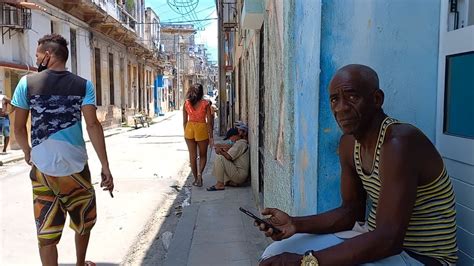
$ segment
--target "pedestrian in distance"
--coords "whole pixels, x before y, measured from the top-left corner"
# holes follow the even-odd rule
[[[207,162],[207,156],[208,146],[213,146],[213,119],[211,113],[209,101],[203,99],[204,93],[202,84],[193,84],[188,90],[183,108],[183,124],[185,140],[188,148],[191,167],[194,179],[192,184],[198,187],[202,187],[203,183],[202,174]],[[198,158],[199,155],[199,169],[197,164]]]
[[[329,99],[332,112],[343,133],[339,143],[339,156],[341,168],[341,189],[342,203],[340,207],[317,215],[298,217],[293,217],[278,209],[267,208],[262,211],[262,215],[270,215],[269,222],[282,232],[276,233],[263,223],[257,224],[264,233],[275,241],[263,252],[261,265],[454,265],[458,259],[457,255],[455,198],[453,188],[441,156],[427,137],[418,128],[387,116],[382,108],[384,101],[384,94],[379,87],[378,74],[368,66],[360,65],[347,65],[337,71],[329,86]],[[367,197],[370,199],[370,208],[366,216]]]
[[[4,95],[0,95],[0,131],[3,137],[3,148],[2,152],[6,154],[9,143],[10,137],[10,114],[14,111],[14,107],[11,104],[11,100],[7,97]]]
[[[101,173],[101,187],[112,195],[114,184],[107,156],[103,129],[96,115],[95,95],[92,83],[66,70],[66,64],[69,53],[66,40],[58,34],[50,34],[39,39],[36,54],[38,73],[22,77],[17,86],[11,102],[16,107],[14,129],[17,141],[24,153],[25,161],[32,166],[30,177],[33,187],[34,211],[41,261],[43,265],[58,265],[57,245],[61,237],[67,214],[70,216],[70,227],[75,231],[76,265],[95,265],[91,262],[86,262],[85,258],[91,230],[96,222],[96,198],[87,161],[88,159],[82,132],[81,120],[83,115],[88,134],[102,166]],[[31,148],[27,137],[26,122],[31,113]]]

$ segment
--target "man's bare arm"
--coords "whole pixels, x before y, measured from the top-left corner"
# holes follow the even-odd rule
[[[361,264],[367,262],[379,260],[390,256],[398,254],[402,251],[403,241],[415,201],[416,197],[417,181],[417,172],[414,157],[414,151],[408,147],[415,146],[407,140],[391,139],[386,142],[381,151],[380,172],[379,174],[382,184],[377,209],[377,215],[376,220],[377,228],[373,231],[361,235],[348,240],[340,244],[324,250],[316,252],[315,255],[321,264],[326,265]]]
[[[186,125],[188,121],[188,115],[185,107],[185,103],[183,106],[183,127],[185,130],[186,126]]]
[[[82,108],[82,113],[83,113],[86,124],[87,131],[91,142],[97,154],[102,166],[102,182],[101,186],[105,187],[107,191],[108,190],[112,191],[114,187],[112,177],[110,170],[106,149],[105,140],[102,126],[98,120],[96,114],[96,107],[92,105],[84,105]]]
[[[224,156],[227,160],[232,161],[233,161],[233,158],[227,153],[228,152],[222,149],[221,148],[218,154]]]
[[[231,144],[221,143],[217,143],[219,144],[214,144],[214,148],[219,149],[223,149],[224,151],[228,151],[232,146]]]
[[[26,126],[30,110],[23,109],[21,108],[17,108],[15,113],[14,130],[16,140],[19,145],[24,153],[25,157],[25,161],[29,164],[31,164],[30,161],[31,148],[29,144],[27,130]]]
[[[357,175],[354,165],[353,158],[353,151],[354,141],[352,137],[348,136],[342,136],[340,142],[339,148],[341,171],[341,185],[342,205],[335,209],[321,214],[302,217],[293,217],[292,222],[295,226],[297,233],[305,233],[320,234],[333,233],[352,229],[356,221],[363,221],[365,213],[366,194],[364,190],[361,182]]]
[[[1,115],[8,115],[12,113],[15,109],[15,107],[11,104],[11,100],[7,97],[5,96],[3,99],[3,106],[2,110],[3,114]]]

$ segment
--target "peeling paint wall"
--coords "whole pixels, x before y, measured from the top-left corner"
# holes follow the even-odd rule
[[[282,1],[272,0],[268,0],[265,4],[266,13],[264,23],[265,83],[265,142],[264,185],[264,206],[276,207],[286,211],[291,212],[293,207],[292,190],[291,183],[293,179],[293,151],[291,145],[294,138],[293,121],[293,87],[285,82],[286,76],[284,62],[284,22],[283,5]]]
[[[435,130],[438,44],[440,1],[428,0],[412,1],[408,0],[388,1],[366,0],[363,4],[354,0],[322,0],[321,75],[319,105],[318,176],[317,212],[321,212],[337,206],[340,202],[339,189],[339,166],[337,154],[337,146],[340,133],[329,108],[327,87],[330,79],[338,68],[351,63],[368,64],[378,72],[381,86],[385,93],[384,109],[389,115],[417,126],[434,142]]]
[[[247,96],[245,100],[248,102],[248,110],[243,112],[248,112],[248,117],[242,117],[243,121],[248,123],[249,127],[248,139],[250,146],[250,158],[251,163],[250,168],[250,172],[253,191],[258,200],[259,189],[258,176],[258,132],[259,134],[258,125],[258,96],[259,98],[258,89],[258,66],[258,39],[259,33],[247,31],[245,42],[243,45],[243,52],[241,55],[241,69],[243,77],[242,78],[242,89],[247,91]]]

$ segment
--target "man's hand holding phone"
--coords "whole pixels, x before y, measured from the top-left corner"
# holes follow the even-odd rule
[[[267,237],[271,237],[273,240],[277,241],[288,238],[292,236],[296,233],[296,229],[292,221],[290,216],[284,212],[278,209],[274,208],[266,208],[262,211],[262,215],[270,215],[270,217],[265,220],[273,226],[279,229],[281,232],[277,232],[263,223],[255,223],[255,225],[259,227],[260,231],[263,231]]]
[[[259,227],[260,230],[265,232],[265,235],[272,238],[274,240],[281,240],[292,236],[296,233],[295,227],[292,223],[290,216],[280,210],[272,208],[267,208],[262,211],[262,215],[271,215],[271,217],[267,219],[262,219],[256,216],[250,212],[242,208],[238,208],[243,212],[255,220],[255,226]]]

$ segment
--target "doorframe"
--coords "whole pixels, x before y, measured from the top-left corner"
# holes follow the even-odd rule
[[[439,50],[438,73],[437,104],[436,127],[436,146],[444,157],[471,165],[474,165],[474,139],[465,138],[446,134],[444,132],[444,123],[445,87],[446,65],[446,56],[474,51],[474,24],[457,30],[448,31],[448,25],[449,1],[441,1],[440,16]],[[472,40],[470,43],[468,40],[469,36]]]

